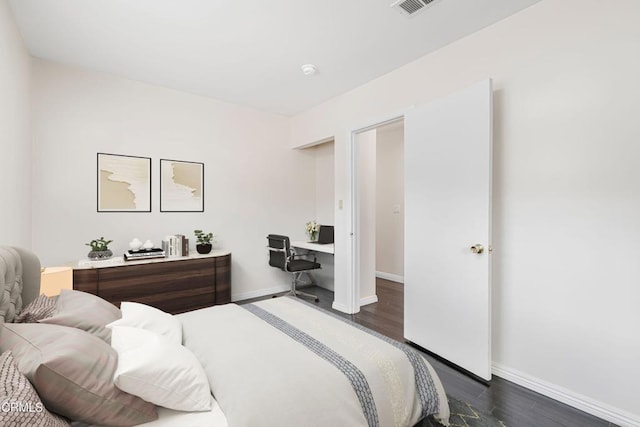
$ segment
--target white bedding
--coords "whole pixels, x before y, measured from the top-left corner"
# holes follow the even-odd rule
[[[227,420],[218,403],[212,398],[212,407],[211,411],[199,412],[186,412],[171,410],[166,408],[158,407],[158,419],[150,422],[139,425],[139,427],[228,427]],[[77,422],[73,422],[71,427],[104,427]]]
[[[408,347],[293,298],[277,298],[242,306],[227,304],[176,315],[182,323],[184,344],[201,363],[214,396],[212,410],[205,412],[181,412],[159,407],[159,419],[142,425],[146,427],[252,427],[257,425],[266,427],[301,426],[414,426],[427,412],[432,413],[443,425],[448,425],[449,410],[444,389],[434,370],[418,352]],[[354,378],[366,378],[363,383],[354,382]],[[360,377],[353,372],[365,374]]]
[[[379,335],[356,328],[352,324],[293,298],[276,298],[244,306],[232,304],[212,307],[178,315],[183,324],[183,344],[192,351],[200,361],[208,377],[212,391],[232,427],[259,426],[368,426],[413,426],[422,416],[424,395],[417,392],[414,367],[406,354],[418,355],[415,351]],[[426,361],[418,356],[430,383],[430,404],[436,403],[435,416],[447,424],[449,413],[446,396],[437,375]],[[274,317],[288,328],[312,340],[312,344],[305,343],[259,317],[261,313],[268,317]],[[361,371],[366,378],[365,393],[353,380],[353,371]],[[325,352],[329,352],[334,355],[327,358]]]
[[[159,419],[140,425],[146,427],[228,427],[227,421],[225,416],[217,402],[212,398],[213,403],[211,411],[201,412],[181,412],[159,407],[158,412]]]

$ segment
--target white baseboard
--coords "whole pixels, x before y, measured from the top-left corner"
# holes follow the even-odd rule
[[[556,385],[494,362],[492,365],[492,371],[495,375],[568,405],[595,416],[616,424],[622,427],[640,427],[640,416],[628,412]]]
[[[399,283],[404,283],[404,276],[397,275],[395,274],[377,271],[376,272],[376,277],[387,280]]]
[[[332,304],[332,308],[341,312],[348,314],[353,314],[348,308],[346,305],[338,303],[334,300],[334,301]]]
[[[373,295],[368,297],[362,298],[360,300],[360,306],[362,306],[378,302],[378,299],[377,295]]]
[[[247,292],[242,293],[232,294],[232,298],[231,298],[233,302],[240,301],[253,298],[256,298],[268,295],[282,292],[290,290],[290,285],[283,286],[278,286],[270,288]]]

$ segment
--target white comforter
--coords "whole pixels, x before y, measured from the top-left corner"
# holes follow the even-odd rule
[[[243,306],[228,304],[185,313],[178,316],[182,322],[184,345],[192,351],[200,361],[208,377],[213,395],[218,402],[230,427],[257,426],[412,426],[424,415],[433,413],[446,424],[449,413],[446,397],[440,382],[430,365],[414,350],[373,333],[357,328],[344,320],[292,298],[277,298]]]

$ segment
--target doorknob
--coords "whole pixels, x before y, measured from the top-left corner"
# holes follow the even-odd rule
[[[481,244],[472,245],[470,249],[472,253],[477,254],[481,254],[484,252],[484,248]]]

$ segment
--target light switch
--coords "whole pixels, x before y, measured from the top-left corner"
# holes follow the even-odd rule
[[[343,200],[339,200],[338,203],[338,209],[341,210],[343,209]]]
[[[394,205],[393,205],[392,209],[392,213],[395,214],[400,214],[401,210],[401,206],[398,204]]]

